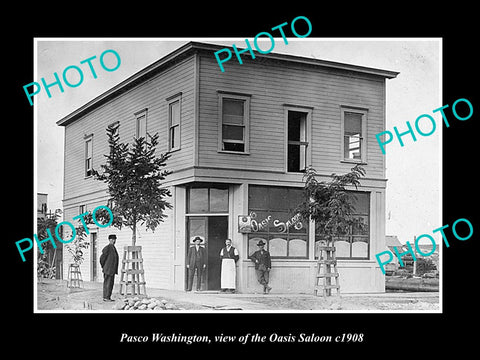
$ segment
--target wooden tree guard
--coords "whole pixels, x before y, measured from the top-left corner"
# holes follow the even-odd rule
[[[69,264],[69,268],[67,278],[67,287],[72,288],[78,288],[83,287],[83,281],[80,269],[80,265],[75,263],[73,264]]]
[[[340,294],[339,275],[337,268],[337,262],[335,252],[335,247],[332,241],[329,245],[328,243],[323,244],[317,248],[319,251],[319,255],[317,263],[317,271],[315,287],[315,295],[318,296],[318,292],[322,291],[324,297],[327,296],[331,296],[331,290],[336,288],[338,296]],[[332,285],[332,278],[335,278],[335,285]]]
[[[141,246],[124,246],[124,254],[122,262],[121,276],[120,281],[120,295],[146,295],[145,281],[144,277],[143,260],[141,250]]]

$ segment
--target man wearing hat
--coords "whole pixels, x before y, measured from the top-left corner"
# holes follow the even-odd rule
[[[114,278],[118,271],[119,256],[115,247],[116,235],[112,234],[108,236],[109,244],[103,248],[102,253],[100,257],[100,263],[102,267],[104,275],[103,292],[103,301],[112,301],[111,296],[114,284]]]
[[[255,264],[255,269],[257,277],[258,282],[263,286],[263,290],[265,294],[270,292],[271,288],[268,284],[269,280],[269,273],[271,266],[271,259],[270,255],[268,251],[264,249],[265,243],[262,239],[256,244],[260,248],[256,251],[249,257]]]
[[[193,240],[195,245],[191,246],[188,251],[187,260],[188,278],[187,291],[191,291],[192,289],[195,270],[197,270],[197,281],[196,290],[200,291],[201,286],[201,282],[203,271],[206,267],[206,263],[207,257],[206,252],[204,247],[199,244],[204,241],[201,237],[197,236]]]

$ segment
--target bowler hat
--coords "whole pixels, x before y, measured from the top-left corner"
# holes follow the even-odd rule
[[[117,239],[117,236],[114,234],[110,234],[108,237],[108,239]]]
[[[260,240],[257,244],[257,246],[260,246],[265,245],[265,242],[262,240]]]
[[[201,242],[203,242],[203,239],[201,237],[197,236],[193,239],[193,242],[196,242],[198,240]]]

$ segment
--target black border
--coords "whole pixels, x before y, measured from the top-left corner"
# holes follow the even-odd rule
[[[368,350],[370,355],[403,351],[407,354],[417,351],[427,355],[434,351],[456,345],[458,349],[466,350],[475,344],[475,323],[472,329],[466,327],[475,311],[475,285],[477,281],[474,265],[478,256],[478,213],[470,206],[476,199],[476,151],[479,108],[477,87],[474,93],[474,81],[478,76],[473,65],[477,60],[474,32],[474,7],[452,6],[446,11],[429,8],[424,10],[402,3],[402,9],[369,7],[364,4],[358,8],[344,7],[332,10],[318,3],[310,8],[293,7],[277,3],[280,12],[273,13],[270,7],[263,15],[258,8],[238,3],[240,11],[234,11],[230,4],[182,9],[176,8],[175,16],[168,16],[170,8],[159,5],[136,4],[134,13],[120,9],[123,4],[111,4],[103,11],[97,6],[53,8],[35,9],[33,5],[22,11],[16,27],[7,21],[5,52],[3,58],[7,83],[4,89],[7,131],[7,145],[4,149],[4,223],[5,265],[3,298],[7,301],[3,310],[12,309],[12,320],[6,323],[8,348],[18,351],[31,344],[34,351],[48,353],[52,347],[68,349],[74,353],[80,348],[84,354],[118,353],[125,354],[132,349],[139,356],[157,355],[171,349],[174,356],[185,350],[192,352],[215,350],[204,355],[226,354],[223,350],[254,355],[267,349],[282,351],[293,344],[287,343],[241,345],[237,344],[188,345],[182,344],[134,344],[118,343],[121,332],[141,335],[155,332],[205,335],[259,333],[267,336],[271,333],[286,335],[300,332],[333,335],[348,332],[365,334],[363,343],[335,344],[295,344],[298,349],[326,354],[331,350],[353,350],[358,353]],[[33,110],[26,101],[22,86],[33,81],[33,37],[207,37],[252,36],[300,15],[307,16],[313,25],[312,37],[443,37],[443,104],[451,104],[459,98],[468,98],[474,107],[474,117],[464,122],[452,120],[450,128],[443,128],[443,199],[444,203],[443,224],[452,224],[457,218],[468,218],[475,228],[474,236],[466,242],[451,240],[449,249],[443,248],[444,314],[223,314],[170,314],[158,316],[106,314],[33,314],[33,261],[31,252],[23,264],[13,243],[34,233],[31,210],[33,206]],[[451,231],[446,230],[447,236],[453,240]],[[141,22],[131,22],[136,18],[141,18]],[[453,118],[448,108],[446,114]]]

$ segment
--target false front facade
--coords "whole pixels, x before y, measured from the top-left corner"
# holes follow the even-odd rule
[[[147,287],[186,290],[186,257],[193,238],[201,236],[208,258],[202,288],[217,291],[220,287],[220,251],[228,237],[241,255],[237,263],[237,290],[241,292],[260,291],[253,264],[247,257],[257,249],[258,241],[263,240],[272,257],[271,285],[274,292],[312,293],[315,284],[317,246],[321,237],[313,222],[302,221],[294,212],[303,186],[303,170],[310,164],[326,181],[331,173],[344,174],[360,162],[367,172],[355,193],[355,217],[363,226],[356,228],[336,242],[341,292],[384,292],[384,279],[373,255],[385,248],[385,162],[374,136],[385,129],[385,82],[396,76],[394,72],[281,54],[258,55],[254,60],[245,55],[242,64],[231,62],[225,65],[225,72],[220,72],[213,53],[221,48],[215,45],[190,42],[116,86],[58,122],[65,130],[64,217],[69,218],[108,202],[106,186],[92,177],[92,169],[99,169],[109,151],[105,129],[109,126],[118,126],[121,142],[132,142],[133,136],[160,133],[159,152],[172,152],[166,168],[172,171],[164,185],[170,189],[172,209],[167,212],[168,216],[154,233],[139,227],[136,244],[142,246]],[[90,228],[90,246],[81,269],[86,280],[101,281],[98,255],[111,232],[117,234],[117,249],[131,243],[130,229]]]

